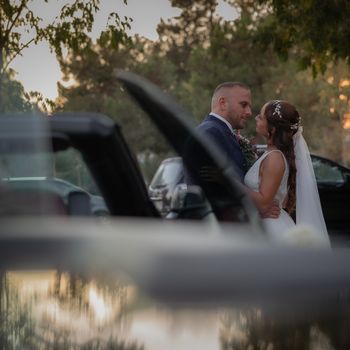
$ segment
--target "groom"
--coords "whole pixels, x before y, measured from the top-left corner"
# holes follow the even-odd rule
[[[252,115],[251,106],[251,93],[249,88],[245,85],[239,82],[224,82],[216,87],[213,94],[211,104],[211,112],[197,128],[200,133],[208,136],[218,146],[226,160],[233,166],[237,173],[241,182],[243,181],[246,170],[245,159],[240,146],[235,132],[244,128],[247,122]]]
[[[211,104],[211,111],[207,117],[197,126],[197,130],[211,139],[218,147],[225,163],[234,168],[241,183],[243,183],[245,174],[247,170],[247,163],[238,140],[236,132],[244,128],[252,115],[251,104],[251,93],[249,87],[242,83],[238,82],[224,82],[217,86],[213,94]],[[209,168],[207,159],[201,157],[201,153],[192,151],[191,165],[192,171],[196,172],[202,180],[200,185],[204,185],[208,194],[218,198],[220,202],[224,202],[227,195],[226,190],[220,185],[220,181],[206,181],[202,171],[203,168]],[[261,213],[263,217],[274,218],[278,218],[280,210],[275,204],[264,213]],[[191,176],[186,176],[188,185],[193,183]]]

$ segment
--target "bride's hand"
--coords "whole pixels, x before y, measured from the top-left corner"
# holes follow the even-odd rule
[[[270,218],[275,219],[279,218],[280,213],[280,209],[279,204],[277,200],[274,200],[269,208],[262,212],[260,212],[262,218]]]

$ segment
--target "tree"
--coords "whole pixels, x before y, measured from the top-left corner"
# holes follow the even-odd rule
[[[337,102],[339,94],[344,93],[344,88],[339,89],[339,84],[331,85],[327,79],[336,73],[330,72],[314,81],[310,70],[300,71],[297,65],[297,55],[292,52],[289,61],[280,61],[271,46],[263,48],[255,43],[260,21],[265,19],[267,8],[252,1],[242,0],[234,0],[236,4],[240,3],[240,17],[236,20],[226,22],[213,14],[215,9],[212,2],[198,1],[194,6],[182,1],[172,1],[174,5],[183,8],[183,13],[167,23],[161,22],[158,31],[160,36],[159,41],[153,43],[144,38],[135,37],[129,45],[120,45],[118,49],[112,50],[107,49],[109,42],[98,42],[96,46],[91,46],[91,51],[76,55],[70,55],[61,64],[67,78],[72,78],[76,83],[68,88],[61,87],[62,108],[70,110],[85,110],[96,111],[106,114],[120,123],[124,135],[136,154],[143,159],[146,153],[151,156],[158,155],[157,160],[169,155],[169,149],[141,111],[121,89],[114,76],[115,69],[128,69],[147,78],[175,97],[199,121],[209,112],[211,95],[216,85],[223,81],[232,80],[242,81],[250,86],[253,94],[253,116],[257,113],[265,101],[276,98],[289,100],[296,105],[302,116],[305,129],[304,134],[313,151],[340,161],[339,142],[339,121],[336,117],[343,113],[344,107]],[[256,134],[253,118],[244,132],[246,136],[252,137]],[[324,132],[331,128],[333,133]]]
[[[302,68],[311,67],[314,75],[325,72],[329,63],[344,60],[350,66],[350,48],[347,44],[350,37],[350,2],[347,0],[337,0],[339,1],[327,0],[322,1],[314,0],[305,1],[301,0],[286,1],[284,0],[260,0],[259,3],[267,5],[270,9],[266,16],[264,21],[261,22],[258,35],[258,41],[266,45],[272,44],[277,53],[283,58],[287,58],[290,50],[297,52],[299,59],[299,63]]]
[[[48,42],[51,48],[56,54],[58,58],[62,57],[64,48],[69,49],[76,53],[89,49],[90,41],[89,33],[91,32],[94,21],[94,16],[99,10],[100,0],[75,0],[63,6],[59,14],[52,23],[44,25],[42,20],[30,7],[32,0],[19,0],[15,2],[10,0],[0,0],[0,105],[2,93],[1,92],[3,75],[12,60],[23,52],[25,48],[44,40]],[[117,13],[110,13],[107,27],[101,34],[100,39],[109,38],[111,45],[116,46],[127,39],[125,29],[129,27],[130,18],[120,19]],[[42,0],[43,4],[49,2],[49,0]],[[123,0],[125,4],[127,0]]]
[[[260,5],[253,1],[241,0],[243,1],[231,1],[239,10],[240,16],[237,20],[228,22],[217,20],[213,24],[205,42],[200,42],[191,48],[185,64],[187,79],[178,81],[175,95],[199,121],[210,111],[210,101],[212,93],[216,85],[223,81],[232,80],[242,81],[251,87],[253,98],[253,116],[257,113],[265,101],[272,99],[286,99],[296,105],[303,119],[304,134],[312,151],[339,161],[343,161],[340,142],[342,117],[346,104],[337,97],[341,94],[345,94],[346,88],[340,88],[339,83],[330,84],[328,80],[334,76],[341,75],[336,66],[331,70],[327,71],[324,76],[314,80],[310,70],[300,71],[297,63],[299,57],[291,51],[288,61],[279,60],[271,46],[263,47],[256,44],[255,40],[260,28],[259,23],[264,20],[268,10],[265,5]],[[249,137],[253,137],[255,133],[254,118],[243,132]],[[178,26],[175,34],[180,36],[182,27]],[[347,75],[342,69],[343,81]],[[327,132],[331,129],[332,133]]]
[[[209,35],[215,23],[219,19],[214,14],[217,4],[217,0],[200,0],[195,2],[183,0],[171,0],[171,5],[182,10],[181,15],[166,22],[162,20],[158,25],[157,30],[159,37],[159,41],[158,45],[160,50],[166,58],[176,65],[178,72],[179,79],[186,79],[188,70],[186,66],[189,55],[194,47],[208,43]]]
[[[3,75],[2,81],[3,85],[2,94],[3,92],[2,98],[2,102],[0,105],[0,113],[9,112],[27,112],[31,111],[33,107],[24,91],[22,84],[14,79],[14,71],[10,69],[5,73]]]
[[[128,143],[143,164],[143,169],[146,177],[151,176],[159,162],[158,155],[167,156],[169,152],[169,148],[160,134],[141,110],[122,88],[116,77],[116,70],[130,70],[146,77],[162,88],[167,89],[175,82],[175,67],[168,61],[153,53],[153,43],[144,38],[135,37],[132,42],[111,51],[108,42],[98,40],[97,45],[91,45],[91,50],[77,55],[70,54],[64,59],[60,61],[62,71],[66,79],[72,79],[75,83],[67,87],[59,84],[59,110],[99,112],[106,115],[113,119],[119,124]]]

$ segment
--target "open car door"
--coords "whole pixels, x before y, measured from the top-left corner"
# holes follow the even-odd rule
[[[0,156],[7,156],[6,161],[21,153],[27,158],[31,155],[35,155],[45,159],[50,158],[54,153],[74,149],[79,152],[86,166],[90,171],[93,180],[99,189],[108,207],[110,214],[116,216],[156,217],[160,216],[149,198],[146,186],[136,160],[128,147],[120,130],[120,126],[104,115],[84,112],[86,113],[59,113],[48,117],[40,115],[24,114],[9,114],[0,117]],[[6,210],[7,202],[4,198],[0,206],[4,215],[8,214]],[[46,164],[46,168],[52,168],[52,164]],[[41,176],[49,169],[43,169]]]
[[[262,229],[259,214],[255,206],[245,192],[243,186],[239,181],[235,171],[231,165],[226,162],[219,149],[213,142],[197,132],[194,124],[190,122],[194,118],[181,108],[173,99],[152,83],[141,77],[129,72],[120,72],[117,76],[127,90],[142,108],[149,116],[169,142],[183,159],[186,170],[195,181],[203,190],[215,214],[220,221],[237,222],[249,222],[255,227]],[[212,191],[206,176],[200,173],[196,167],[194,159],[199,156],[205,158],[210,170],[220,178],[220,186],[217,187],[217,191]]]

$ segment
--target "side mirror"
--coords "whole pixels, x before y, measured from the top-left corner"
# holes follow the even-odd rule
[[[185,184],[178,184],[175,188],[172,199],[170,205],[170,213],[165,217],[170,219],[175,218],[202,219],[212,213],[212,209],[203,192],[201,187],[193,185],[189,186]]]

